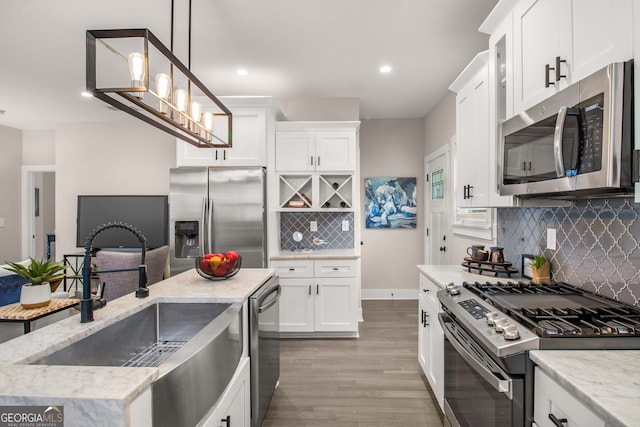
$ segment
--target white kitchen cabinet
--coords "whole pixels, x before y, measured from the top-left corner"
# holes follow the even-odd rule
[[[534,418],[535,424],[539,427],[554,427],[559,425],[553,422],[552,418],[555,418],[563,427],[577,427],[581,426],[598,427],[604,427],[606,422],[596,414],[586,405],[574,397],[575,396],[556,382],[540,368],[536,366],[535,371],[534,394]]]
[[[487,207],[489,200],[489,176],[495,169],[490,170],[489,155],[489,97],[488,50],[478,54],[452,84],[449,89],[456,92],[456,127],[457,141],[455,173],[456,173],[455,188],[456,205],[461,208],[478,207]]]
[[[324,171],[341,172],[352,172],[356,171],[357,139],[357,130],[360,122],[277,122],[276,127],[276,142],[275,167],[277,171],[296,172]]]
[[[250,362],[248,357],[242,360],[239,365],[234,376],[216,405],[208,415],[199,425],[199,427],[251,427]]]
[[[279,113],[267,98],[256,98],[228,99],[221,98],[222,102],[232,111],[232,118],[233,136],[231,148],[199,148],[180,140],[176,141],[177,155],[176,160],[177,166],[267,166],[267,140],[275,138],[275,121]],[[224,134],[227,130],[225,126],[215,129],[215,133]]]
[[[587,76],[613,62],[622,62],[631,59],[633,55],[632,30],[632,0],[617,0],[613,2],[604,2],[600,0],[522,0],[513,8],[513,20],[514,50],[514,115],[524,111],[561,89]]]
[[[440,288],[432,281],[424,275],[420,273],[419,278],[419,293],[418,356],[419,362],[440,407],[444,412],[444,334],[438,319],[438,313],[442,312],[436,293]]]
[[[279,277],[282,290],[280,300],[280,331],[284,333],[305,333],[358,332],[357,317],[357,260],[343,259],[323,259],[321,260],[279,260],[270,262]]]
[[[491,13],[480,27],[480,31],[489,34],[489,57],[488,61],[489,83],[489,165],[487,169],[489,175],[488,200],[488,206],[495,207],[510,207],[514,205],[514,196],[500,196],[499,191],[502,171],[500,167],[503,154],[500,142],[501,128],[502,122],[513,116],[513,15],[512,10],[515,0],[503,0]]]

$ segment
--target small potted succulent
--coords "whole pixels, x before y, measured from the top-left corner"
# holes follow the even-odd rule
[[[62,276],[59,272],[65,269],[65,266],[61,263],[50,260],[49,259],[42,261],[30,257],[30,263],[26,266],[18,263],[6,262],[9,267],[5,268],[21,277],[26,278],[30,283],[24,284],[21,290],[20,301],[23,308],[35,308],[47,306],[51,299],[51,286],[50,282],[54,282]]]
[[[535,255],[532,266],[532,281],[536,284],[547,283],[551,281],[550,274],[550,263],[545,257]]]

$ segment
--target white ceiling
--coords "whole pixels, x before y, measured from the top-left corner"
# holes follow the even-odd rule
[[[488,47],[487,36],[476,31],[498,0],[192,0],[192,37],[191,70],[215,95],[268,95],[276,97],[354,97],[360,99],[360,118],[423,118],[446,92],[449,85],[475,55]],[[109,110],[100,100],[80,97],[85,87],[85,30],[90,29],[125,28],[149,28],[168,48],[170,43],[171,0],[15,0],[0,2],[0,110],[7,111],[0,116],[0,125],[26,129],[53,129],[57,123],[122,120],[126,114]],[[187,0],[176,0],[175,53],[186,64],[187,28]],[[384,75],[377,70],[385,63],[394,67],[391,73]],[[234,73],[240,66],[250,73],[242,78]]]

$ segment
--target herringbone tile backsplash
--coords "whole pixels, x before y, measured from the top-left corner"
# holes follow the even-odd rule
[[[554,280],[561,281],[628,303],[640,306],[640,205],[634,204],[632,199],[596,199],[592,200],[576,202],[574,207],[560,208],[497,208],[497,245],[504,247],[505,259],[509,260],[520,269],[522,254],[542,255],[551,260],[552,275]],[[557,232],[557,250],[546,250],[547,228],[555,228]]]
[[[280,250],[310,249],[352,249],[354,242],[354,214],[351,212],[337,212],[333,213],[315,212],[282,212],[280,218]],[[293,240],[292,236],[295,231],[300,231],[303,235],[303,240],[298,243]],[[309,221],[317,221],[318,232],[309,232]],[[349,220],[349,231],[342,231],[342,220]],[[326,244],[318,246],[313,244],[314,237],[326,241]]]

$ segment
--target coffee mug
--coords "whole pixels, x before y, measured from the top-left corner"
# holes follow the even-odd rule
[[[503,263],[504,261],[503,247],[490,247],[489,260],[493,263]]]
[[[470,257],[474,259],[478,259],[477,254],[478,256],[477,251],[484,250],[484,245],[473,245],[467,248],[467,253]]]
[[[489,257],[489,252],[485,250],[481,249],[477,249],[472,257],[473,261],[487,261]]]

